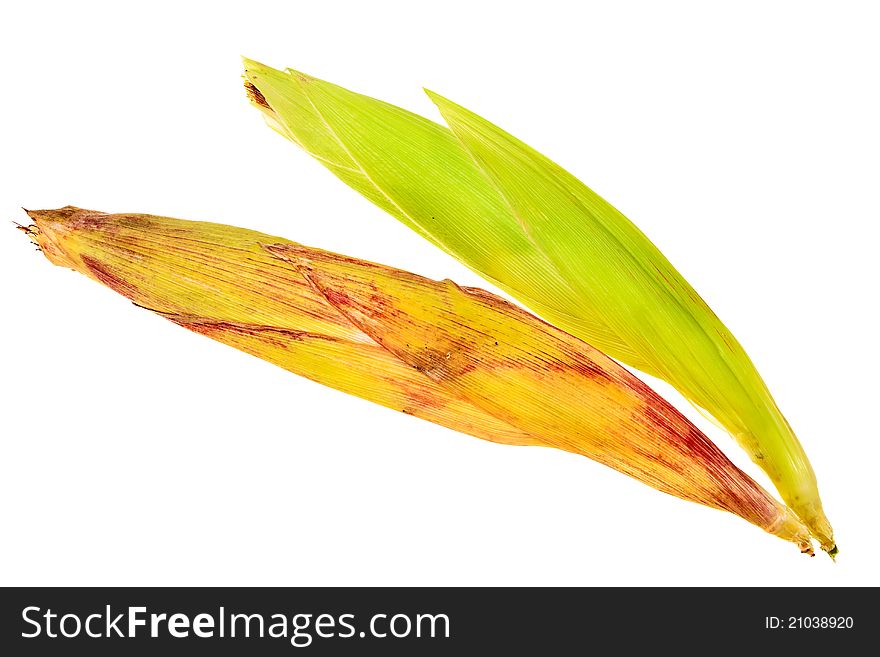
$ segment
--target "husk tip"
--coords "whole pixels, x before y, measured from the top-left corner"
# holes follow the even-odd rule
[[[241,58],[244,69],[245,75],[251,73],[266,70],[271,68],[256,60],[250,58],[244,55],[241,55]]]
[[[426,87],[422,87],[423,91],[429,98],[433,103],[439,107],[450,104],[452,102],[440,94]]]

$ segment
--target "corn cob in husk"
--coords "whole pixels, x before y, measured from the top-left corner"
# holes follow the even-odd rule
[[[555,447],[589,457],[674,496],[730,512],[811,552],[809,533],[801,521],[728,460],[693,424],[633,375],[596,349],[488,292],[423,278],[403,271],[312,248],[245,229],[138,214],[108,214],[69,207],[28,213],[35,224],[25,229],[52,263],[76,270],[109,287],[141,306],[183,326],[325,385],[483,439],[505,444]]]

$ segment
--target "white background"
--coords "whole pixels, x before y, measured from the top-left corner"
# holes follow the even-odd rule
[[[2,9],[0,211],[5,220],[26,220],[19,207],[50,208],[71,204],[111,212],[135,211],[240,225],[461,283],[486,286],[478,277],[364,200],[264,125],[241,88],[239,55],[301,70],[440,119],[421,85],[468,106],[557,160],[624,211],[660,246],[746,346],[811,456],[842,551],[837,565],[822,555],[813,559],[731,515],[674,499],[583,458],[548,449],[504,447],[468,437],[319,386],[154,317],[80,275],[50,265],[9,222],[0,228],[0,284],[2,291],[0,410],[0,584],[393,585],[879,584],[877,338],[880,23],[875,2],[559,3],[293,2],[6,3]],[[724,434],[710,426],[664,385],[659,390],[697,421],[732,458],[765,485],[770,485]]]

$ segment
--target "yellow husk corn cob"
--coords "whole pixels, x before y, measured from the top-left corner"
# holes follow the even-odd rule
[[[487,291],[427,279],[403,271],[319,250],[245,229],[138,214],[108,214],[70,207],[28,213],[35,224],[25,229],[51,262],[80,272],[178,324],[328,386],[480,438],[504,444],[549,446],[584,455],[672,495],[733,513],[812,554],[808,531],[801,521],[728,460],[694,425],[632,374],[597,350]]]

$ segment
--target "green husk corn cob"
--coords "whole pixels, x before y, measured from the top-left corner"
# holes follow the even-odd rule
[[[621,361],[667,381],[729,431],[750,456],[769,476],[788,505],[804,520],[824,549],[833,555],[837,549],[819,497],[815,474],[801,445],[745,351],[698,294],[635,225],[571,174],[507,133],[464,108],[428,91],[452,130],[404,110],[293,70],[279,71],[245,59],[246,89],[272,128],[307,151],[350,186],[554,324]]]
[[[25,229],[52,263],[78,271],[183,327],[212,338],[318,382],[386,406],[497,443],[554,447],[590,457],[671,495],[734,513],[811,553],[809,532],[801,521],[729,461],[694,425],[624,368],[590,346],[486,291],[423,278],[406,272],[309,247],[245,229],[138,214],[108,214],[70,207],[28,213],[35,224]]]

